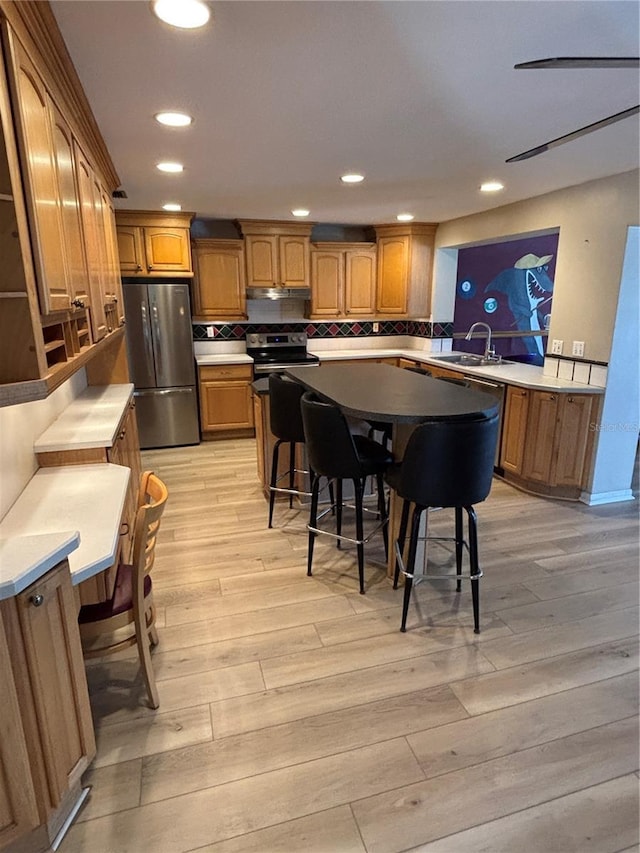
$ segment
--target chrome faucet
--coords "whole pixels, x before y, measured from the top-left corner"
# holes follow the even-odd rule
[[[495,356],[495,350],[491,346],[491,340],[492,332],[491,328],[487,323],[481,322],[473,322],[465,337],[465,341],[471,341],[474,330],[478,327],[484,327],[485,330],[486,340],[485,350],[483,358],[489,360]]]

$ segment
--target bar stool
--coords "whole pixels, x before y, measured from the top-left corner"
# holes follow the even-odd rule
[[[418,537],[422,513],[430,508],[444,507],[455,508],[455,537],[444,540],[455,542],[457,591],[461,589],[462,561],[463,548],[467,549],[469,557],[475,633],[479,633],[479,580],[483,574],[478,561],[477,534],[477,517],[473,505],[486,499],[491,488],[499,419],[497,414],[490,417],[449,421],[431,421],[418,426],[410,437],[401,463],[390,466],[386,473],[386,480],[403,501],[397,545],[393,588],[397,588],[400,572],[405,576],[405,585],[401,629],[405,633],[407,615],[415,572],[416,553],[419,539],[438,539],[442,541],[444,537]],[[414,503],[406,566],[402,560],[409,518],[410,506]],[[468,515],[468,542],[463,539],[463,508]],[[426,575],[419,579],[450,578],[450,575]]]
[[[304,475],[311,472],[296,469],[295,464],[296,444],[305,444],[305,439],[300,407],[300,401],[305,389],[297,383],[277,373],[271,373],[269,377],[270,430],[277,439],[273,448],[271,474],[269,490],[270,494],[268,527],[272,528],[273,515],[276,494],[280,493],[289,494],[289,507],[292,508],[294,496],[310,496],[311,493],[295,488],[295,474]],[[289,443],[289,469],[278,477],[279,452],[281,444]],[[278,486],[279,481],[288,477],[288,488]]]
[[[325,534],[336,538],[338,547],[343,540],[356,544],[359,576],[359,592],[364,595],[364,545],[378,529],[382,529],[386,555],[388,551],[387,510],[385,499],[383,474],[394,458],[384,446],[364,436],[354,435],[350,432],[346,418],[339,408],[321,401],[307,392],[301,399],[301,410],[308,456],[313,475],[310,512],[307,575],[311,577],[315,537],[319,534]],[[336,481],[336,534],[317,528],[319,485],[321,475]],[[368,537],[364,537],[363,525],[364,513],[363,500],[364,484],[368,476],[375,476],[377,481],[378,515],[381,523]],[[342,535],[342,483],[345,479],[353,481],[355,494],[356,539]]]

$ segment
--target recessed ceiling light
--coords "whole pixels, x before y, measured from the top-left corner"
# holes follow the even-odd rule
[[[299,217],[305,217],[309,215],[310,211],[306,209],[300,208],[298,209],[293,209],[291,212],[294,216]]]
[[[182,205],[175,203],[166,203],[161,206],[166,211],[177,212],[182,210]]]
[[[504,185],[498,181],[489,181],[481,184],[480,189],[483,192],[497,192],[504,189]]]
[[[171,173],[179,173],[183,171],[183,165],[179,163],[171,162],[162,162],[157,164],[157,169],[164,172]]]
[[[193,121],[192,117],[184,113],[178,112],[161,112],[155,115],[156,121],[163,125],[173,127],[180,127],[189,126]]]
[[[201,27],[207,23],[211,14],[208,5],[200,0],[154,0],[151,7],[156,16],[166,23],[176,27],[190,29]]]
[[[411,221],[414,219],[414,215],[409,213],[401,213],[396,216],[396,220],[403,222],[407,221]]]
[[[349,173],[341,176],[341,181],[345,183],[352,184],[359,183],[363,181],[365,177],[361,174],[355,173]]]

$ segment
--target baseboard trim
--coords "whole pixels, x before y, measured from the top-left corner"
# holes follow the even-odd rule
[[[598,493],[581,492],[580,501],[589,506],[596,506],[605,504],[635,500],[635,498],[631,489],[627,489],[617,491]]]

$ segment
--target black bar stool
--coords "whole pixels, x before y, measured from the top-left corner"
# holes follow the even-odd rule
[[[386,480],[403,501],[396,551],[394,588],[397,588],[400,570],[405,577],[405,584],[401,631],[406,631],[406,622],[413,582],[421,516],[428,508],[447,507],[455,509],[455,537],[446,541],[455,541],[457,591],[461,586],[463,548],[468,549],[469,557],[475,633],[479,633],[479,580],[483,573],[479,566],[477,542],[477,517],[473,505],[486,499],[490,491],[498,432],[499,415],[485,418],[427,422],[417,427],[410,437],[401,463],[390,466],[386,474]],[[411,503],[414,503],[406,567],[402,563]],[[468,515],[468,542],[463,539],[463,508]],[[425,575],[420,578],[449,578],[449,575]],[[423,539],[443,539],[424,535]]]
[[[305,389],[296,382],[276,373],[271,373],[269,377],[270,430],[277,439],[273,449],[270,485],[269,517],[268,528],[272,527],[273,514],[276,494],[280,493],[289,494],[289,507],[292,508],[294,496],[305,496],[310,497],[311,493],[295,488],[295,474],[305,475],[312,472],[296,469],[295,465],[296,445],[305,443],[305,438],[300,408],[300,401]],[[279,452],[281,444],[289,443],[289,469],[278,477]],[[285,477],[288,478],[288,488],[281,487],[277,484]]]
[[[308,528],[309,532],[307,576],[311,576],[315,537],[320,533],[332,536],[337,539],[338,548],[343,540],[357,545],[360,594],[364,594],[364,545],[376,531],[365,538],[363,528],[364,509],[363,504],[364,485],[368,476],[375,476],[377,481],[378,515],[381,522],[375,530],[382,529],[386,555],[388,551],[388,516],[384,492],[384,472],[394,457],[380,444],[362,435],[354,435],[350,432],[346,418],[339,408],[320,401],[311,394],[306,392],[301,401],[301,410],[309,462],[313,473],[310,518]],[[336,534],[318,528],[318,507],[319,483],[321,475],[336,481]],[[342,483],[345,479],[353,481],[355,494],[356,539],[342,535]]]

